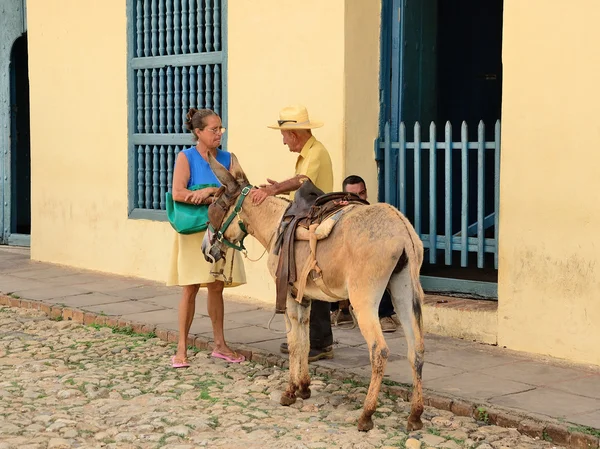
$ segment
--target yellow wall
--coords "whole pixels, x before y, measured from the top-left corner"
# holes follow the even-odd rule
[[[379,0],[356,1],[352,0],[307,0],[302,2],[229,0],[229,52],[228,83],[229,93],[229,150],[237,154],[252,183],[262,183],[268,177],[282,179],[292,175],[297,156],[283,146],[280,132],[265,127],[276,121],[279,109],[288,104],[301,103],[306,105],[311,116],[325,122],[325,127],[313,131],[317,138],[322,141],[331,154],[334,172],[334,186],[340,190],[344,176],[351,173],[362,174],[371,188],[372,199],[376,200],[377,190],[373,145],[377,130],[378,111],[379,35]],[[276,289],[263,261],[254,264],[246,263],[249,284],[236,290],[241,293],[273,303]],[[249,253],[254,259],[262,253],[262,247],[250,238]]]
[[[228,140],[229,150],[237,155],[251,182],[257,184],[264,183],[267,177],[279,180],[293,176],[297,154],[291,153],[283,144],[280,132],[266,127],[277,121],[279,109],[289,104],[304,104],[308,109],[310,117],[325,122],[324,127],[314,130],[314,134],[330,152],[334,171],[334,184],[341,183],[343,164],[344,26],[344,0],[308,0],[300,2],[273,0],[248,1],[244,0],[229,0],[228,15]],[[235,290],[273,304],[276,287],[266,269],[265,258],[258,263],[246,263],[248,284]],[[249,239],[249,255],[255,259],[264,251],[254,239]]]
[[[380,7],[380,0],[346,0],[345,24],[346,34],[345,57],[345,121],[344,126],[345,136],[345,161],[344,176],[356,174],[361,176],[367,184],[370,202],[375,202],[377,198],[377,170],[374,155],[374,141],[377,137],[379,113],[380,31],[381,12]]]
[[[84,2],[77,0],[28,0],[29,54],[30,61],[32,156],[32,259],[40,260],[114,273],[163,280],[172,242],[172,231],[168,223],[127,219],[127,125],[126,14],[124,1]],[[283,146],[280,133],[265,127],[277,119],[278,110],[289,104],[304,103],[311,116],[326,123],[314,133],[330,151],[337,187],[349,168],[364,175],[371,189],[372,200],[377,197],[373,149],[377,123],[379,11],[379,0],[306,0],[301,2],[274,0],[228,0],[228,116],[224,125],[228,127],[228,150],[237,154],[252,183],[262,183],[267,177],[282,179],[292,175],[296,157]],[[248,295],[272,304],[274,300],[274,285],[266,270],[264,260],[246,264],[249,284],[230,292]],[[258,257],[262,251],[254,241],[249,241],[250,256]]]
[[[31,107],[32,259],[47,261],[115,273],[160,279],[164,277],[164,261],[168,254],[172,235],[167,223],[127,220],[127,95],[126,56],[126,13],[123,1],[83,2],[77,0],[28,0],[28,28]]]
[[[576,361],[600,364],[600,207],[600,152],[599,104],[600,54],[597,50],[600,33],[597,23],[600,18],[600,4],[594,0],[581,0],[576,7],[564,9],[549,6],[547,0],[505,1],[503,57],[504,66],[500,230],[499,306],[499,343],[514,349],[552,355]]]

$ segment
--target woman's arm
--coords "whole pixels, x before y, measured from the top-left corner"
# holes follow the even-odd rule
[[[218,188],[210,187],[194,191],[187,189],[187,185],[190,178],[190,172],[189,163],[186,156],[182,152],[177,156],[173,174],[173,179],[172,194],[174,201],[182,202],[199,205],[200,204],[209,204],[212,200],[211,195],[213,195],[217,192]]]

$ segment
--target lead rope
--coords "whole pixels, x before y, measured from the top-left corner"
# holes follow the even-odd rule
[[[251,259],[248,255],[248,251],[246,250],[242,252],[242,253],[246,259],[252,262],[256,262],[260,261],[267,251],[267,247],[265,247],[265,249],[261,255],[258,259]]]
[[[246,259],[252,262],[257,262],[261,260],[262,258],[266,253],[270,247],[274,237],[276,236],[277,232],[274,232],[270,239],[265,247],[264,251],[258,259],[252,259],[248,256],[248,252],[246,248],[242,253]]]
[[[225,285],[229,286],[232,285],[233,281],[233,276],[232,278],[233,272],[234,263],[235,257],[235,252],[237,251],[233,251],[232,254],[232,258],[230,268],[229,279],[225,278],[224,277],[224,281]]]
[[[274,329],[271,329],[271,324],[277,312],[274,312],[268,323],[268,330],[274,333],[281,334],[286,334],[290,332],[291,328],[291,322],[288,315],[287,309],[284,315],[286,322],[286,329],[290,329],[285,331],[278,331]],[[233,250],[229,279],[224,276],[224,281],[225,285],[232,285],[233,281],[233,276],[232,278],[235,253]],[[265,255],[266,249],[259,259],[255,260],[257,261]],[[219,273],[223,277],[223,269],[221,269]],[[245,256],[250,260],[252,260]]]
[[[274,329],[271,329],[271,324],[274,318],[278,314],[274,311],[273,314],[269,320],[267,326],[268,330],[274,333],[281,334],[285,334],[289,333],[291,329],[291,322],[288,315],[287,309],[284,314],[284,317],[286,321],[286,329],[290,329],[285,331],[278,331]],[[277,234],[275,232],[269,241],[260,257],[257,259],[251,259],[248,255],[248,251],[246,250],[242,252],[242,253],[246,259],[252,262],[256,262],[260,261],[267,251],[270,246],[274,236]]]
[[[277,234],[275,232],[269,241],[260,257],[257,259],[251,259],[248,255],[248,251],[246,250],[242,251],[242,253],[246,259],[252,262],[256,262],[260,261],[265,254],[270,246],[274,236]],[[274,329],[271,329],[271,324],[277,312],[274,312],[268,322],[268,330],[274,333],[283,334],[289,333],[289,330],[283,331],[278,331]],[[233,280],[232,278],[233,268],[234,263],[235,251],[233,251],[232,260],[229,279],[224,278],[225,285],[231,285]],[[288,315],[287,309],[284,315],[286,322],[286,329],[291,329],[291,322]],[[208,257],[210,257],[213,261],[213,268],[216,264],[216,262],[211,255],[207,253]],[[221,269],[220,272],[214,273],[223,276],[223,269]]]

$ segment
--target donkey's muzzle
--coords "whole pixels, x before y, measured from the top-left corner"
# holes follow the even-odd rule
[[[214,263],[222,259],[225,255],[221,248],[220,243],[216,239],[216,235],[209,230],[207,230],[203,239],[202,246],[202,252],[206,261],[210,263]]]

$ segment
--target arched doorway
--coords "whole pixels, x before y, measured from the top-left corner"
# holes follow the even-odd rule
[[[0,125],[0,147],[0,244],[29,246],[31,225],[30,196],[31,187],[30,172],[29,127],[29,92],[27,38],[26,33],[26,5],[24,0],[0,0],[1,13],[0,18]]]
[[[14,42],[11,54],[10,73],[11,94],[10,103],[11,127],[11,215],[9,244],[27,244],[31,230],[31,192],[30,123],[27,34],[25,33]]]

